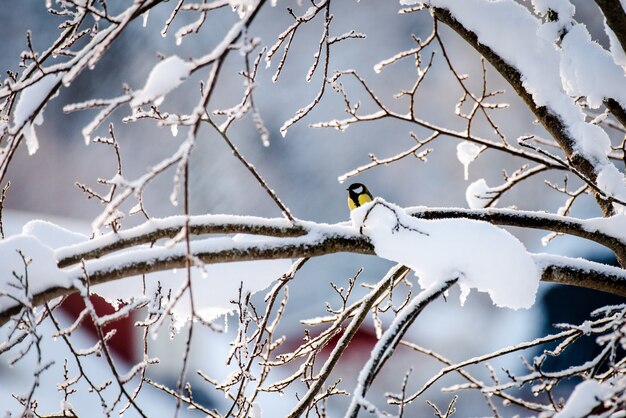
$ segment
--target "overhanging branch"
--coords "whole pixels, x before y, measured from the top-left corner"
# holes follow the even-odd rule
[[[547,131],[555,140],[564,152],[571,165],[594,183],[598,175],[592,162],[580,153],[575,152],[574,147],[575,141],[569,134],[567,128],[558,116],[545,106],[537,106],[530,94],[523,85],[520,72],[507,62],[488,46],[481,43],[475,33],[469,30],[446,9],[435,7],[431,7],[432,12],[436,19],[444,23],[460,35],[464,40],[481,54],[501,75],[513,88],[517,94],[524,102]],[[596,192],[595,198],[606,217],[613,214],[613,209],[611,203]]]

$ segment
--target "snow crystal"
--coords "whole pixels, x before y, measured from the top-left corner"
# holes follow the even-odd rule
[[[164,98],[164,96],[179,86],[184,80],[188,78],[193,67],[193,65],[185,61],[176,55],[172,55],[155,65],[150,73],[143,89],[135,92],[130,104],[132,108],[136,108],[153,101],[157,106]]]
[[[464,177],[467,181],[469,177],[469,167],[470,163],[474,161],[480,153],[485,147],[483,145],[482,147],[468,141],[461,141],[457,146],[457,157],[458,159],[464,167]]]
[[[599,405],[612,394],[611,388],[608,384],[604,384],[594,379],[589,379],[577,385],[562,410],[553,416],[556,418],[581,418],[589,416],[593,409]]]
[[[540,277],[534,260],[519,240],[506,231],[485,222],[463,219],[424,220],[411,217],[400,207],[377,198],[372,202],[351,211],[352,225],[371,239],[377,255],[408,266],[416,272],[420,286],[425,289],[437,283],[457,277],[462,291],[461,298],[462,304],[472,288],[488,293],[495,305],[514,309],[529,308],[534,303]]]

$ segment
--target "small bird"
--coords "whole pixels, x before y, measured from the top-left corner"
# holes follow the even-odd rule
[[[360,183],[354,183],[349,186],[348,191],[348,206],[351,211],[356,208],[364,204],[373,200],[373,196],[369,191],[366,186]]]

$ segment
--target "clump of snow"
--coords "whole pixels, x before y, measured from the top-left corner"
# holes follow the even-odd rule
[[[565,18],[571,19],[575,12],[575,7],[571,4],[569,0],[532,0],[533,7],[536,13],[543,16],[551,10],[558,14],[559,20]]]
[[[152,102],[159,105],[167,94],[179,86],[182,82],[188,78],[193,67],[193,65],[185,61],[176,55],[172,55],[155,65],[149,75],[144,88],[134,93],[134,96],[130,103],[132,108],[136,108],[145,104]]]
[[[610,217],[605,217],[586,219],[584,223],[586,229],[592,232],[598,231],[605,234],[619,238],[626,243],[626,212],[620,212]]]
[[[465,196],[468,204],[471,209],[482,209],[486,207],[491,198],[490,195],[492,193],[492,189],[488,186],[485,180],[482,178],[477,180],[472,183],[467,187]]]
[[[86,239],[86,237],[72,232],[51,223],[43,221],[31,221],[24,226],[21,234],[17,234],[4,240],[0,241],[0,258],[2,262],[0,266],[0,311],[15,305],[14,297],[27,305],[31,296],[47,289],[57,287],[71,287],[71,279],[70,275],[58,268],[54,250],[57,245],[64,245],[76,243]],[[22,283],[13,275],[15,274],[22,278]],[[27,259],[27,265],[23,262]],[[25,257],[24,260],[20,253]]]
[[[609,39],[610,44],[609,48],[613,59],[615,63],[623,67],[626,67],[626,54],[621,45],[615,34],[609,27],[605,19],[604,23],[605,31]]]
[[[601,127],[580,121],[569,124],[568,130],[570,134],[577,139],[576,143],[575,150],[588,158],[593,163],[599,166],[609,164],[607,155],[611,150],[610,140],[605,132]]]
[[[566,33],[561,44],[561,54],[560,71],[563,87],[570,96],[585,96],[590,107],[597,108],[601,106],[604,99],[610,97],[615,99],[625,106],[626,102],[626,92],[616,87],[624,84],[626,80],[623,68],[615,64],[610,53],[601,47],[597,42],[593,41],[586,27],[582,24],[577,24]]]
[[[24,225],[22,231],[23,234],[37,237],[42,243],[51,248],[58,248],[62,246],[75,245],[86,241],[89,239],[86,235],[74,232],[47,221],[43,220],[32,220]]]
[[[43,107],[42,105],[62,76],[62,72],[61,73],[47,74],[38,81],[22,90],[13,113],[13,133],[17,133],[17,130],[23,127],[23,131],[29,155],[33,155],[38,150],[39,145],[35,130],[35,125],[40,125],[44,122],[43,115]],[[36,116],[37,109],[40,109]],[[32,122],[27,122],[32,118]]]
[[[612,164],[608,164],[603,166],[597,177],[596,181],[599,188],[604,191],[607,195],[622,198],[626,196],[626,182],[623,174]]]
[[[467,181],[469,177],[469,166],[478,156],[485,148],[484,146],[479,146],[471,142],[467,141],[461,141],[457,146],[457,157],[458,159],[464,167],[464,177]]]
[[[537,32],[539,36],[551,41],[557,41],[567,28],[573,24],[572,19],[575,12],[575,7],[571,4],[569,0],[533,0],[532,2],[534,7],[535,13],[543,18],[551,11],[557,14],[550,17],[556,17],[556,20],[548,20],[541,25]]]
[[[244,18],[249,11],[253,10],[256,5],[256,0],[229,0],[229,2],[233,11],[238,13],[240,19]]]
[[[465,219],[424,220],[411,217],[403,209],[379,198],[350,212],[353,226],[371,239],[377,255],[408,266],[416,272],[420,286],[425,289],[435,284],[458,277],[461,290],[461,304],[472,289],[488,293],[495,305],[514,309],[527,308],[533,305],[540,277],[538,269],[531,256],[519,240],[506,231],[485,222]]]
[[[553,418],[581,418],[589,416],[594,408],[602,404],[605,399],[612,395],[613,391],[610,386],[593,379],[589,379],[577,385],[562,410],[555,414]]]
[[[30,118],[50,93],[60,78],[62,74],[47,74],[38,81],[22,90],[13,113],[14,126],[21,126]]]

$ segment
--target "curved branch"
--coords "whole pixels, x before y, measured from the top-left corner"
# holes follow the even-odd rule
[[[545,106],[537,106],[531,95],[524,86],[520,72],[513,66],[508,63],[488,46],[480,42],[477,35],[455,19],[447,9],[432,7],[432,12],[436,18],[447,25],[463,38],[466,42],[479,52],[501,75],[513,88],[517,94],[524,102],[559,145],[566,155],[572,166],[587,177],[590,181],[595,182],[597,173],[592,161],[574,149],[575,141],[570,135],[566,126],[559,116]],[[610,201],[609,201],[596,192],[595,197],[598,204],[606,216],[613,215],[613,209]]]
[[[626,51],[626,14],[619,0],[595,0],[596,3],[601,10],[608,26],[614,33],[623,50]]]
[[[425,219],[464,218],[485,221],[496,225],[511,226],[547,230],[587,239],[605,246],[613,251],[621,265],[626,265],[626,243],[618,237],[602,232],[593,220],[583,220],[575,218],[540,212],[514,210],[493,208],[476,210],[459,208],[434,208],[415,207],[406,209],[407,213],[415,217]],[[605,217],[601,221],[608,221]]]
[[[589,221],[540,212],[490,208],[492,209],[473,210],[458,208],[435,208],[414,207],[406,209],[409,214],[418,218],[429,219],[462,218],[481,220],[498,225],[532,228],[567,234],[591,240],[607,247],[615,253],[622,264],[626,263],[626,243],[616,236],[610,235],[598,229],[597,225]],[[87,242],[61,248],[55,251],[59,267],[63,268],[78,263],[83,259],[99,258],[110,253],[143,244],[148,244],[164,238],[174,238],[185,225],[185,216],[174,216],[160,219],[152,219],[139,226],[123,231],[108,233]],[[215,215],[199,215],[189,217],[191,235],[212,234],[235,234],[240,233],[278,237],[295,237],[305,235],[314,231],[330,231],[345,227],[341,224],[328,225],[299,221],[294,224],[284,219],[271,219],[249,216]]]
[[[154,218],[141,225],[123,231],[113,232],[100,236],[87,242],[60,248],[55,252],[60,269],[79,263],[82,259],[89,259],[98,258],[110,253],[139,245],[152,243],[165,238],[174,238],[185,225],[186,217],[182,215],[165,218]],[[199,215],[189,217],[189,231],[191,235],[214,234],[250,234],[277,237],[292,237],[304,235],[309,231],[305,227],[293,224],[289,221],[282,219],[270,219],[248,216]]]
[[[458,281],[458,277],[435,284],[416,295],[408,305],[400,311],[387,330],[381,337],[373,349],[369,359],[365,366],[360,373],[357,384],[352,396],[352,400],[349,408],[345,415],[347,417],[356,418],[359,412],[361,405],[366,405],[365,396],[375,377],[393,353],[395,349],[410,326],[426,306],[443,294],[454,284]]]
[[[350,227],[338,225],[324,227],[319,225],[302,237],[268,238],[262,241],[242,242],[227,238],[216,238],[191,242],[191,250],[195,257],[206,264],[259,260],[311,257],[342,252],[375,255],[374,247],[366,237],[359,234]],[[76,266],[66,272],[71,280],[82,280],[85,271],[89,276],[91,285],[107,282],[137,275],[184,267],[187,260],[184,242],[171,248],[159,247],[139,249],[84,262],[82,266]],[[534,256],[541,273],[541,280],[584,287],[603,291],[626,297],[626,270],[584,260],[545,255]],[[75,292],[76,288],[53,287],[32,295],[31,304],[40,305],[57,297]],[[0,327],[21,310],[21,306],[17,305],[0,311]]]

